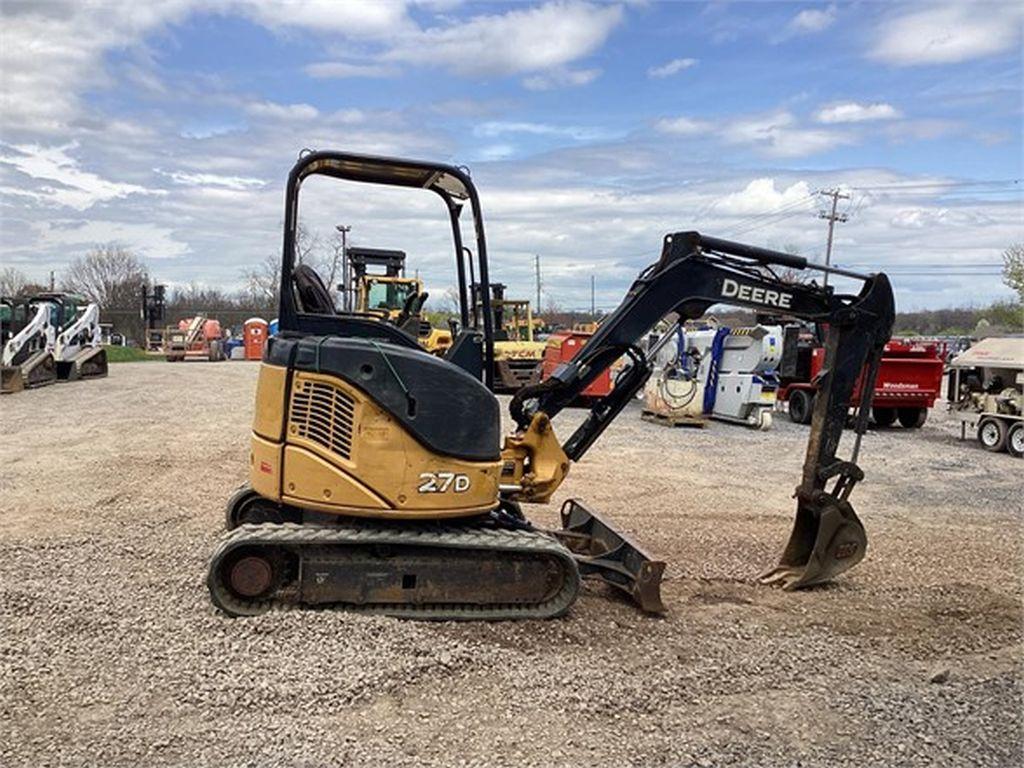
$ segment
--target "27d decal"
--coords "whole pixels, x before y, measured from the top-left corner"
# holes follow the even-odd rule
[[[419,475],[420,483],[418,487],[418,493],[444,493],[450,490],[456,493],[468,492],[471,483],[469,478],[466,474],[447,472],[424,472]]]

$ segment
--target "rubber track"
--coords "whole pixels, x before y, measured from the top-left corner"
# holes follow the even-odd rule
[[[440,526],[425,528],[382,527],[370,524],[358,526],[323,526],[267,523],[243,525],[223,535],[210,561],[207,583],[213,603],[227,614],[234,616],[254,616],[270,611],[310,606],[278,599],[244,600],[231,594],[219,576],[219,564],[230,552],[241,546],[270,545],[294,548],[312,545],[353,544],[364,546],[383,544],[481,550],[486,553],[503,552],[553,556],[563,561],[567,577],[558,593],[547,601],[536,605],[496,604],[477,606],[458,604],[397,605],[393,604],[342,604],[348,611],[422,620],[498,620],[554,618],[565,613],[575,600],[579,590],[579,573],[571,554],[565,547],[548,535],[533,531],[494,528]]]

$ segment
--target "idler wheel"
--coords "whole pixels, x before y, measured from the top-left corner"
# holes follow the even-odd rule
[[[231,590],[241,597],[251,599],[260,597],[270,592],[275,582],[275,571],[274,564],[268,559],[259,555],[246,555],[235,561],[229,568],[227,581]]]

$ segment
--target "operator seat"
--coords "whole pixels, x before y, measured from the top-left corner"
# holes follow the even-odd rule
[[[337,311],[329,292],[319,274],[311,267],[305,264],[300,264],[294,269],[293,279],[297,292],[302,311],[309,314],[336,315]]]

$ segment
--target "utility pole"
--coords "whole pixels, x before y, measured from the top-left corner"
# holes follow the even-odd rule
[[[535,264],[536,286],[536,307],[538,311],[540,311],[541,303],[541,283],[540,260],[539,254],[535,254]]]
[[[595,290],[595,275],[591,275],[591,312],[592,320],[596,313]]]
[[[831,207],[831,211],[827,212],[823,211],[819,212],[819,218],[828,220],[828,231],[825,261],[825,266],[830,266],[833,243],[834,226],[836,222],[843,223],[849,220],[847,214],[837,214],[837,207],[839,199],[850,200],[850,195],[841,192],[839,188],[835,188],[830,190],[822,190],[818,193],[832,198]],[[825,272],[823,281],[824,286],[828,286],[829,273]]]
[[[50,272],[49,287],[52,293],[55,289],[55,273],[52,269]]]
[[[351,230],[351,226],[339,224],[335,227],[341,235],[342,241],[342,304],[344,312],[350,312],[352,308],[350,284],[349,265],[347,249],[347,235]]]

